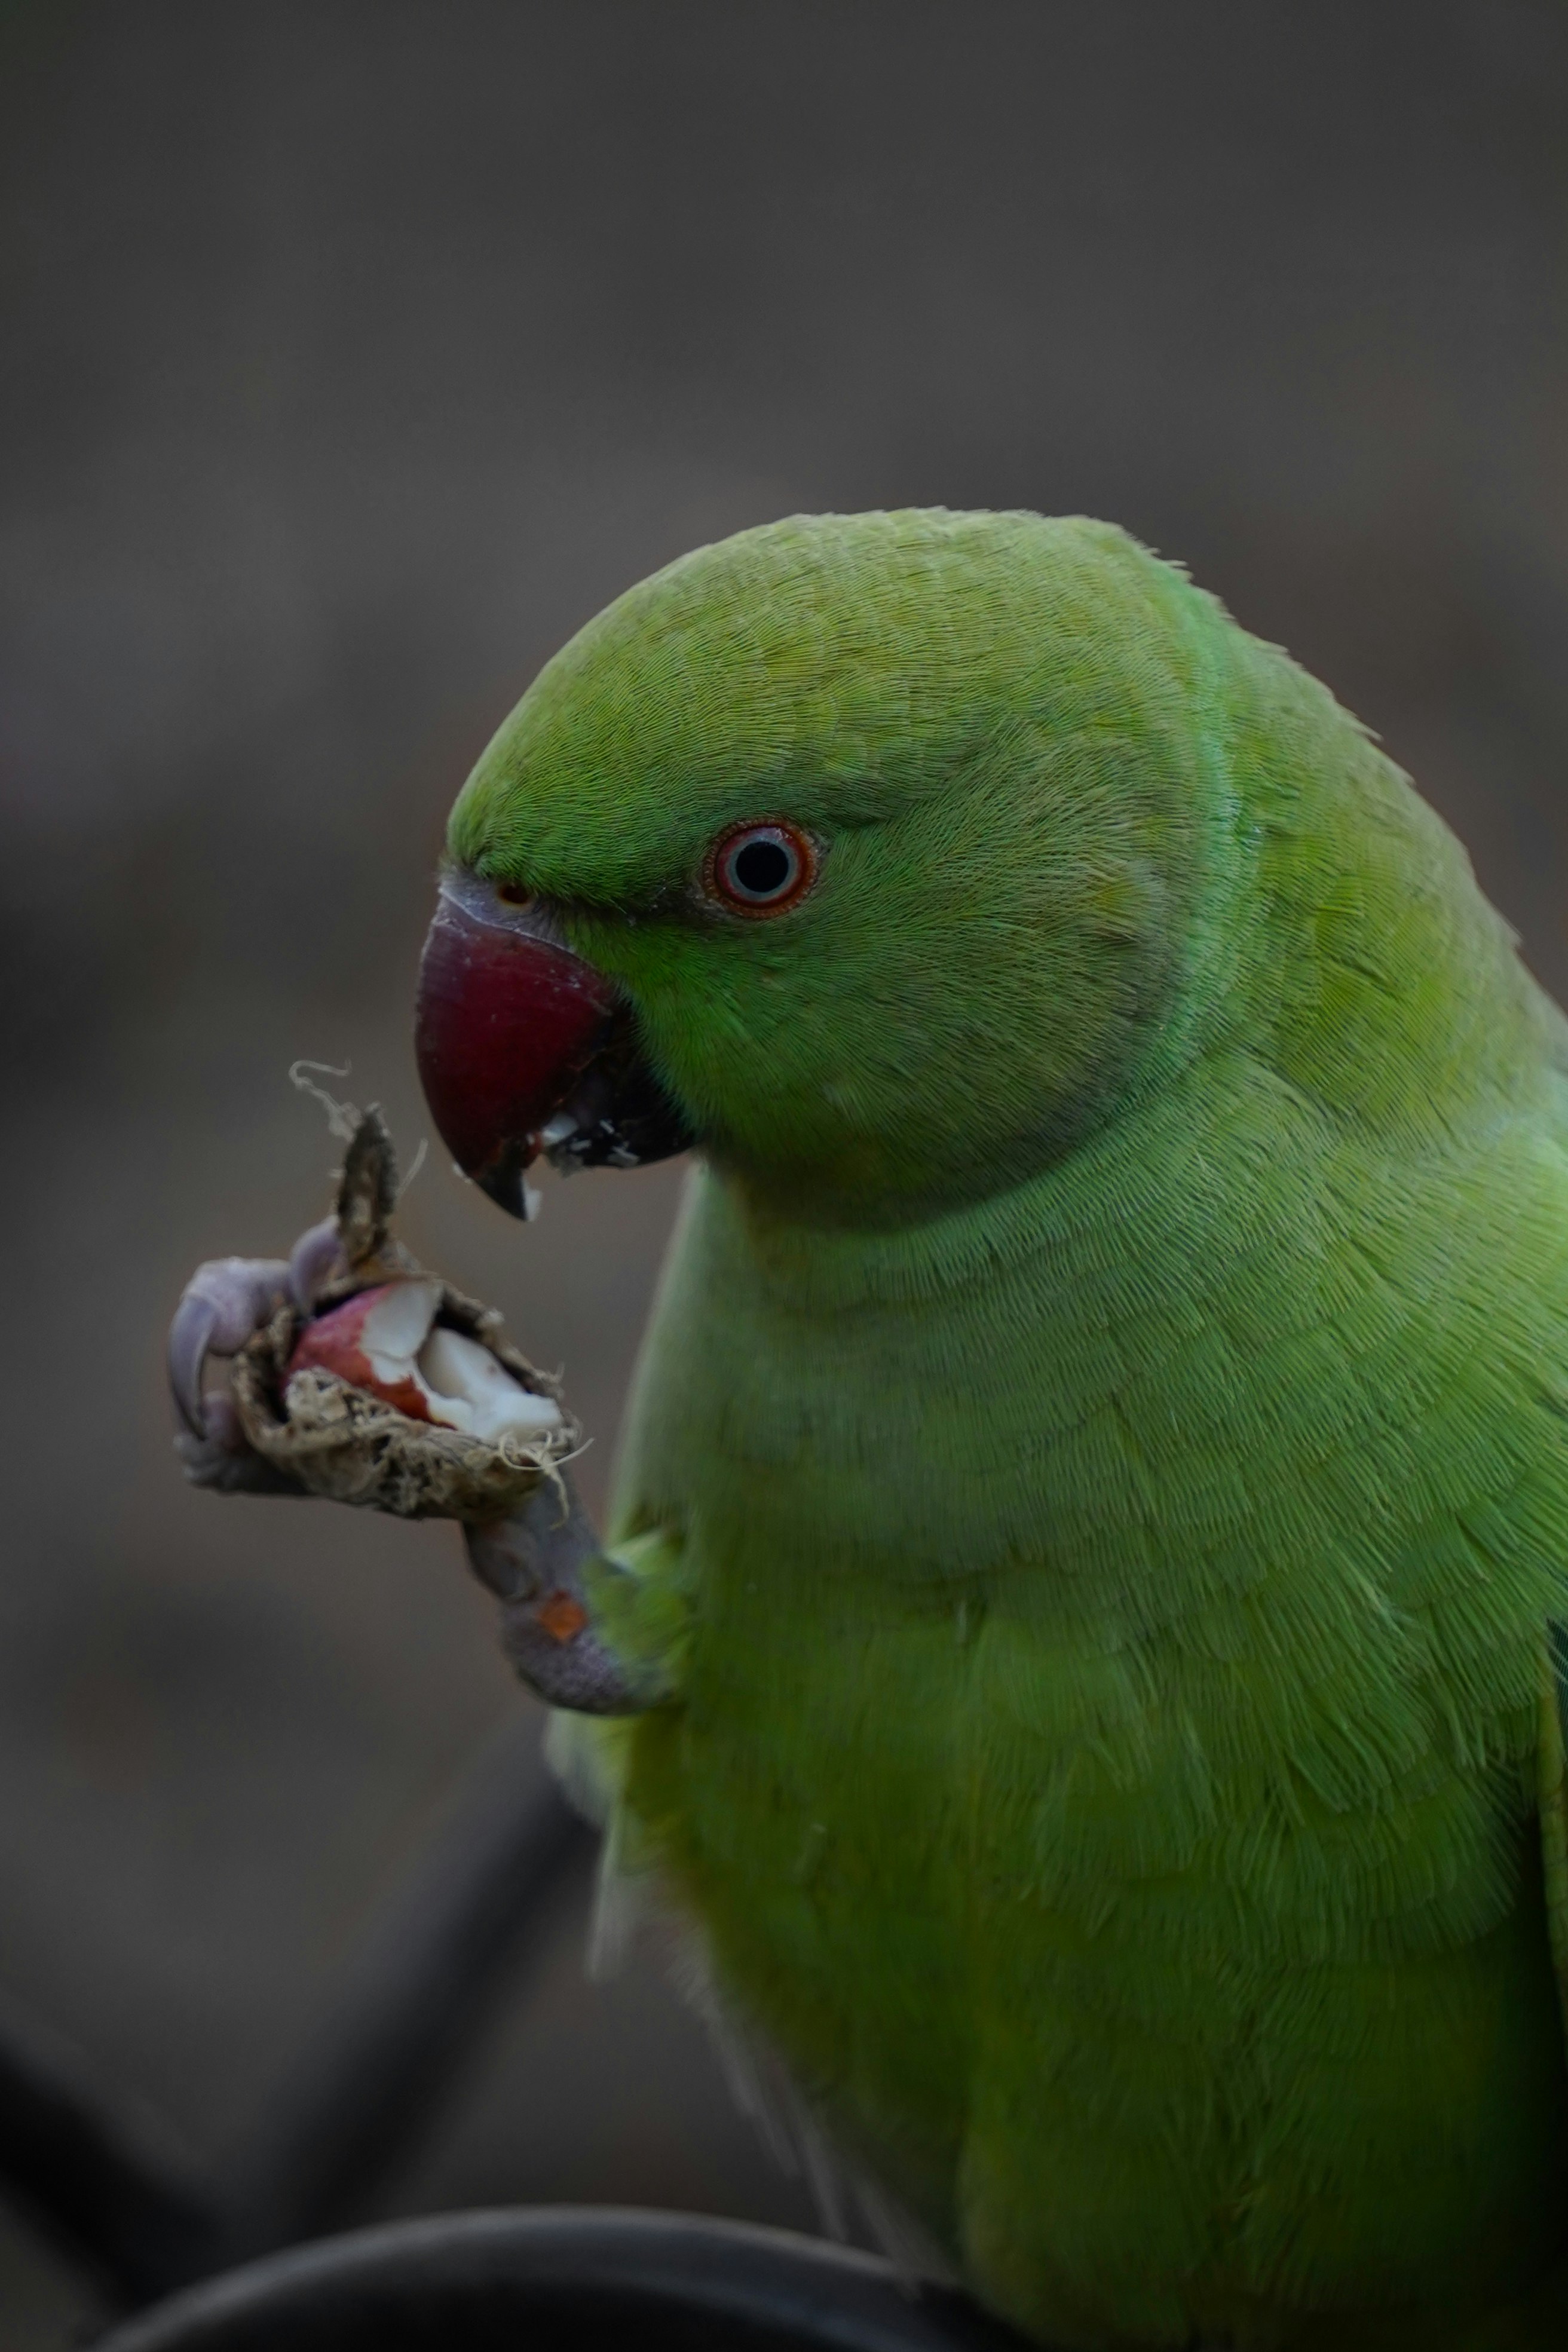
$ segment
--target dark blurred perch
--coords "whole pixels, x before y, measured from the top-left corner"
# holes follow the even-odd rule
[[[0,2012],[0,2180],[71,2258],[91,2269],[121,2303],[135,2306],[237,2261],[323,2232],[345,2217],[413,2151],[466,2055],[489,2026],[499,1999],[538,1948],[558,1895],[591,1853],[593,1835],[536,1768],[537,1718],[511,1723],[478,1765],[442,1827],[373,1926],[333,1988],[327,2008],[235,2158],[212,2179],[201,2180],[138,2117],[94,2087],[88,2070],[70,2047],[16,2014]]]
[[[216,2211],[209,2195],[138,2114],[105,2096],[93,2082],[87,2063],[72,2046],[8,2004],[0,2012],[0,2183],[70,2258],[89,2267],[121,2303],[142,2304],[181,2282],[206,2274],[216,2239]]]
[[[159,2307],[113,2335],[104,2352],[347,2352],[391,2344],[447,2352],[497,2352],[525,2336],[535,2352],[606,2352],[633,2339],[650,2352],[1005,2352],[1019,2341],[951,2291],[902,2282],[884,2261],[790,2233],[680,2215],[567,2208],[428,2217],[303,2247],[363,2199],[411,2149],[593,1838],[550,1782],[536,1777],[532,1722],[510,1727],[475,1772],[447,1822],[363,1940],[236,2162],[209,2185],[93,2089],[75,2054],[19,2019],[0,2017],[0,2178],[73,2259],[91,2268],[121,2305]]]
[[[18,2018],[0,2016],[0,2179],[73,2259],[90,2268],[121,2305],[159,2307],[114,2333],[104,2352],[365,2352],[395,2342],[411,2352],[497,2352],[524,2336],[536,2352],[606,2352],[629,2341],[660,2352],[1005,2352],[1020,2341],[950,2290],[906,2282],[875,2257],[785,2232],[682,2215],[566,2208],[426,2217],[305,2246],[372,2191],[411,2149],[593,1839],[533,1762],[531,1720],[498,1738],[404,1885],[384,1907],[236,2161],[205,2185],[157,2135],[97,2094],[74,2053]]]
[[[195,2291],[112,2334],[102,2352],[1027,2352],[1021,2340],[951,2290],[906,2284],[879,2259],[791,2232],[658,2211],[542,2208],[529,2211],[468,2213],[409,2221],[283,2254]]]
[[[489,2022],[498,2000],[542,1944],[556,1896],[593,1848],[594,1835],[537,1768],[538,1718],[531,1714],[506,1730],[471,1776],[448,1821],[370,1930],[333,1991],[328,2010],[286,2074],[229,2177],[227,2260],[320,2233],[340,2222],[413,2151],[462,2060]]]

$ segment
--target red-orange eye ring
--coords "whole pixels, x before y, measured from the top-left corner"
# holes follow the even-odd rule
[[[769,918],[786,912],[799,902],[816,881],[819,860],[816,845],[804,831],[785,820],[744,823],[729,829],[712,844],[704,865],[703,884],[708,895],[731,911],[752,918]]]

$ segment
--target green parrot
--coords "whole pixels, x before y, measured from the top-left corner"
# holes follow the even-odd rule
[[[781,2057],[833,2137],[926,2231],[984,2305],[1063,2352],[1173,2347],[1539,2352],[1568,2343],[1568,1848],[1554,1622],[1568,1617],[1568,1025],[1529,975],[1450,833],[1330,692],[1118,529],[1089,520],[938,510],[792,519],[696,551],[622,595],[544,667],[458,797],[419,1022],[431,1105],[462,1166],[520,1210],[532,1158],[630,1165],[690,1139],[700,1157],[642,1356],[605,1548],[580,1520],[474,1531],[475,1565],[509,1603],[512,1654],[568,1717],[567,1766],[595,1781],[622,1868],[652,1871],[699,1931],[724,2003]]]

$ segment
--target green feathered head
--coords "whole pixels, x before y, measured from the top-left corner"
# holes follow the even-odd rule
[[[515,1003],[500,1007],[428,961],[421,1051],[437,1118],[463,1163],[516,1207],[521,1169],[539,1148],[594,1159],[640,1158],[683,1130],[756,1192],[799,1216],[886,1223],[978,1197],[1038,1171],[1185,1056],[1233,980],[1242,918],[1231,901],[1250,823],[1236,790],[1237,647],[1264,656],[1206,596],[1116,529],[1087,520],[937,510],[791,519],[698,551],[623,594],[544,667],[482,757],[450,819],[449,922],[512,926]],[[1284,775],[1291,726],[1330,730],[1348,763],[1377,756],[1322,690],[1270,654],[1296,699],[1274,722]],[[579,1019],[560,1033],[537,1018],[542,957],[560,1002],[576,982]],[[642,1123],[627,1147],[612,1097],[641,1084]],[[615,1082],[592,1082],[612,1033]]]

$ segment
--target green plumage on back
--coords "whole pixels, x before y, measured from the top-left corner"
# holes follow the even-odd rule
[[[1062,2347],[1482,2347],[1542,2352],[1568,2329],[1568,2073],[1552,1965],[1568,1882],[1549,1625],[1568,1612],[1568,1115],[1563,1031],[1442,825],[1332,698],[1168,567],[1101,524],[942,512],[793,520],[698,552],[613,604],[547,667],[489,751],[453,815],[454,855],[555,899],[574,945],[626,986],[658,1074],[691,1116],[704,1150],[643,1360],[621,1477],[608,1636],[668,1660],[671,1700],[625,1726],[579,1727],[614,1794],[623,1843],[657,1864],[703,1928],[727,1998],[776,2045],[844,2145],[902,2199],[994,2307]],[[728,824],[782,816],[821,848],[817,886],[775,922],[726,917],[701,892],[704,850]]]

